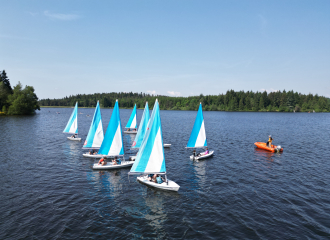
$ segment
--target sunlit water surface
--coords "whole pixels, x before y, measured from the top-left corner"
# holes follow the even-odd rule
[[[74,239],[79,238],[102,239],[258,239],[321,239],[330,238],[330,113],[260,113],[204,112],[206,131],[209,148],[216,151],[214,157],[199,162],[190,160],[191,150],[185,149],[197,112],[191,111],[161,111],[161,116],[164,142],[173,144],[170,149],[165,149],[166,166],[169,178],[178,183],[181,187],[178,193],[162,191],[148,187],[137,182],[134,176],[128,176],[129,169],[110,171],[95,171],[91,169],[94,160],[81,156],[85,151],[81,149],[83,142],[75,142],[65,139],[69,135],[62,132],[72,112],[72,108],[44,108],[34,116],[16,117],[0,117],[0,146],[1,150],[0,173],[0,239]],[[85,140],[95,109],[78,109],[82,114],[78,114],[79,135]],[[281,145],[284,149],[284,153],[276,154],[255,149],[253,142],[266,141],[269,134],[273,136],[275,144]],[[130,149],[134,135],[123,135],[126,157],[134,153]],[[112,109],[102,109],[103,126],[106,130],[111,114]],[[120,110],[123,128],[127,122],[132,110]],[[138,123],[142,114],[142,110],[138,110]]]

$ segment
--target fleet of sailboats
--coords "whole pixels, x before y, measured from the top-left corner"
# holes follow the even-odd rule
[[[128,167],[135,163],[132,161],[125,161],[124,154],[124,148],[121,125],[119,109],[118,101],[117,99],[110,119],[106,133],[99,150],[98,154],[106,157],[118,157],[123,159],[120,164],[116,164],[112,162],[108,162],[104,165],[97,163],[93,164],[93,169],[108,169]]]
[[[130,174],[138,174],[143,176],[137,177],[137,180],[147,185],[163,189],[175,191],[179,190],[180,186],[173,181],[167,179],[166,172],[165,157],[164,153],[162,131],[158,100],[156,99],[151,117],[149,121],[146,133],[141,145],[135,161],[129,173]],[[164,181],[161,177],[161,174],[165,176]],[[157,182],[152,181],[154,178]],[[157,177],[161,180],[158,181]]]
[[[93,164],[93,169],[101,170],[131,167],[129,175],[138,174],[137,180],[146,185],[165,190],[178,191],[180,187],[177,183],[167,178],[164,149],[166,145],[170,146],[172,144],[164,144],[163,140],[159,104],[158,100],[156,99],[151,116],[149,114],[149,107],[147,101],[137,132],[136,109],[135,105],[129,120],[126,126],[127,129],[133,129],[136,131],[125,131],[130,133],[135,132],[136,136],[131,147],[133,149],[138,149],[137,156],[131,156],[130,161],[125,161],[124,154],[124,147],[118,101],[117,99],[105,134],[104,136],[100,106],[98,101],[97,103],[89,131],[82,149],[99,149],[97,154],[84,153],[83,155],[87,157],[100,158],[108,157],[110,159],[120,159],[119,162],[111,161],[101,164],[97,162]],[[203,115],[202,110],[202,104],[200,104],[192,131],[186,148],[207,148],[207,142]],[[78,122],[77,118],[78,112],[78,102],[76,104],[66,127],[63,132],[75,135],[67,138],[71,140],[82,140],[78,137]],[[209,157],[213,155],[214,151],[207,151],[198,155],[195,154],[189,157],[196,160]]]

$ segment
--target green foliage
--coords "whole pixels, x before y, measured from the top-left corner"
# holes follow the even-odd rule
[[[197,110],[201,101],[204,111],[276,111],[289,112],[295,110],[296,112],[301,111],[330,111],[330,100],[324,97],[310,94],[306,95],[291,91],[282,91],[267,93],[266,91],[255,93],[251,91],[246,92],[242,91],[236,92],[233,90],[228,90],[226,94],[212,95],[203,95],[187,97],[172,97],[159,95],[157,96],[141,93],[99,93],[86,95],[77,94],[79,95],[66,97],[62,99],[43,99],[38,102],[42,106],[73,106],[77,100],[80,107],[94,107],[99,99],[101,107],[113,107],[117,98],[121,108],[133,108],[136,103],[138,108],[143,109],[147,100],[151,109],[157,97],[158,98],[161,109],[174,110]]]
[[[0,109],[4,109],[8,108],[9,104],[7,103],[8,97],[11,93],[10,91],[3,82],[0,82]],[[1,111],[4,112],[6,111]]]
[[[23,90],[20,82],[14,87],[13,92],[14,93],[8,96],[8,101],[7,101],[10,105],[8,110],[8,114],[11,115],[25,115],[34,114],[36,109],[40,110],[39,104],[38,103],[38,99],[35,93],[34,92],[34,88],[31,86],[26,86]]]

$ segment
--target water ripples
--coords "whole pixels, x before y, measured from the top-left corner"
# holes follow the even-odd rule
[[[135,177],[127,175],[129,168],[113,171],[95,171],[91,169],[94,160],[83,158],[82,142],[73,142],[66,139],[67,135],[62,133],[72,109],[42,109],[36,116],[26,117],[0,117],[0,145],[2,152],[0,167],[0,239],[71,239],[75,238],[120,239],[173,239],[177,238],[198,239],[226,239],[230,238],[243,239],[319,239],[330,238],[329,159],[330,114],[326,113],[319,114],[204,112],[206,130],[210,149],[215,150],[215,155],[208,160],[193,161],[188,158],[192,151],[185,149],[196,115],[194,111],[161,111],[164,143],[172,143],[171,149],[165,149],[166,165],[169,178],[177,182],[181,187],[178,193],[167,192],[147,187],[137,182]],[[253,143],[257,141],[265,141],[270,133],[274,137],[274,143],[284,147],[284,152],[280,154],[255,149]],[[85,115],[93,115],[94,109],[81,109],[78,116],[79,126],[79,134],[84,140],[89,129],[91,118]],[[134,135],[124,135],[125,154],[135,154],[135,150],[128,150],[134,139]],[[106,130],[112,110],[102,109],[103,126]],[[130,116],[131,110],[121,110],[121,118],[123,127]],[[142,110],[138,110],[138,121],[142,114]]]

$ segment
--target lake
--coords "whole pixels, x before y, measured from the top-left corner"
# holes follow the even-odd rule
[[[165,149],[166,166],[169,178],[180,185],[180,189],[177,193],[164,191],[148,187],[137,182],[135,176],[128,176],[129,168],[112,171],[92,171],[93,160],[82,156],[82,146],[89,129],[94,112],[93,108],[79,109],[78,121],[79,135],[83,141],[77,142],[67,140],[68,134],[62,133],[71,114],[73,108],[42,108],[35,116],[22,116],[0,117],[0,145],[1,149],[0,174],[0,239],[74,239],[78,238],[95,239],[312,239],[330,239],[330,113],[275,113],[241,112],[204,112],[206,132],[209,149],[215,151],[215,155],[211,158],[200,161],[189,160],[192,150],[185,149],[198,111],[160,111],[164,142],[173,144],[170,149]],[[266,142],[270,133],[274,139],[273,143],[284,148],[283,153],[273,153],[255,149],[254,142]],[[136,135],[124,134],[125,156],[132,155],[136,152],[129,149]],[[106,129],[113,109],[101,109],[104,130]],[[125,127],[132,110],[120,109],[122,127]],[[138,124],[144,110],[137,110]]]

